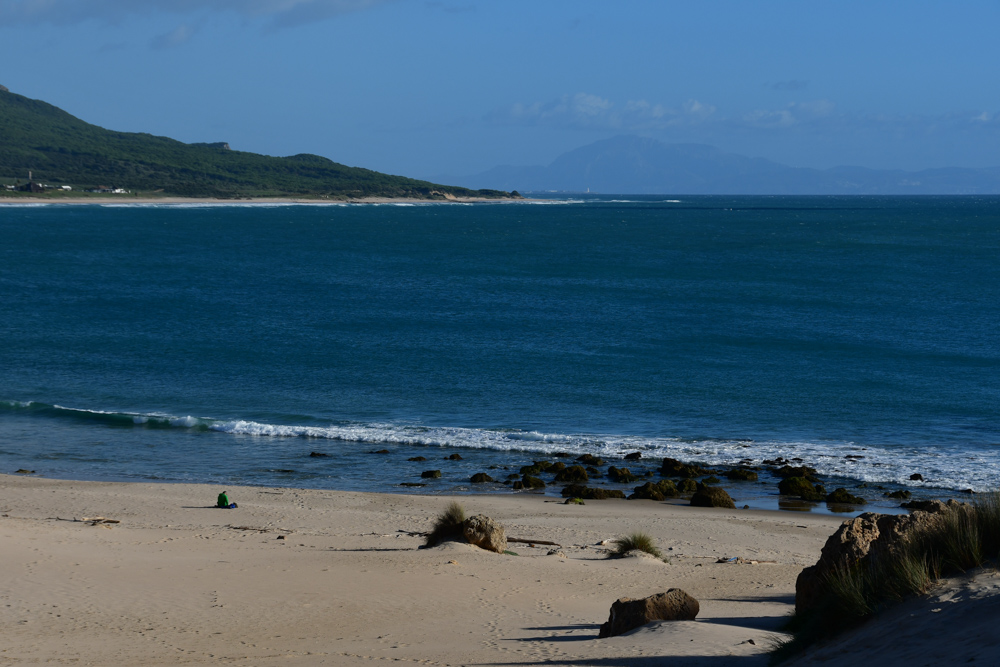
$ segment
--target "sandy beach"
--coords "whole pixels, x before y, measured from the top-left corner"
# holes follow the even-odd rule
[[[557,542],[559,547],[510,543],[515,555],[500,555],[455,542],[420,550],[421,536],[451,498],[275,488],[226,488],[238,510],[213,509],[218,487],[204,485],[77,482],[0,475],[0,611],[0,664],[71,662],[82,664],[355,664],[388,661],[444,665],[653,665],[670,656],[683,656],[682,665],[765,664],[770,639],[793,607],[795,576],[818,557],[819,549],[841,519],[825,515],[680,507],[645,501],[592,501],[581,507],[532,495],[458,497],[468,513],[483,513],[503,523],[509,537]],[[625,636],[597,640],[598,626],[607,619],[611,602],[622,596],[642,597],[679,586],[701,602],[697,621],[652,624]],[[637,529],[651,534],[671,560],[669,564],[643,557],[608,560],[603,542]],[[716,560],[734,555],[758,563],[720,564]],[[82,518],[110,518],[121,523],[92,525]]]

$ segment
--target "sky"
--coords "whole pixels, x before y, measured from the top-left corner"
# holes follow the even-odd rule
[[[616,135],[635,134],[673,143],[708,143],[726,151],[817,169],[843,165],[906,169],[1000,166],[1000,1],[741,1],[439,0],[0,0],[0,83],[14,92],[51,103],[86,121],[114,130],[147,132],[190,142],[228,141],[234,149],[274,155],[315,153],[345,164],[421,178],[478,173],[495,166],[547,164],[566,151]]]

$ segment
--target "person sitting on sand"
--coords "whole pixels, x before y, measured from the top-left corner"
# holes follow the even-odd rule
[[[227,492],[224,491],[218,495],[217,504],[217,508],[230,509],[237,508],[238,506],[235,502],[231,503],[228,497]]]

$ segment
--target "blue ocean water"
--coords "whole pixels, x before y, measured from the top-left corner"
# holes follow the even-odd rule
[[[1000,484],[1000,197],[589,197],[540,203],[389,205],[232,205],[0,206],[0,472],[26,468],[50,477],[221,482],[391,491],[429,467],[444,473],[421,492],[466,490],[472,471],[512,469],[551,452],[596,453],[610,460],[632,451],[716,464],[798,457],[837,479],[918,486],[908,476],[920,471],[928,488],[991,488]],[[464,461],[441,461],[455,451]]]

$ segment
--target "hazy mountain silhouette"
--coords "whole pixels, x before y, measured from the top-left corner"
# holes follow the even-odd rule
[[[590,144],[563,154],[549,165],[524,167],[502,166],[471,176],[442,176],[435,180],[476,188],[527,191],[557,191],[632,194],[1000,194],[1000,167],[980,169],[954,168],[927,169],[922,171],[884,170],[842,166],[829,169],[795,168],[765,159],[724,152],[712,146],[701,144],[666,144],[657,140],[633,136],[620,136]]]

